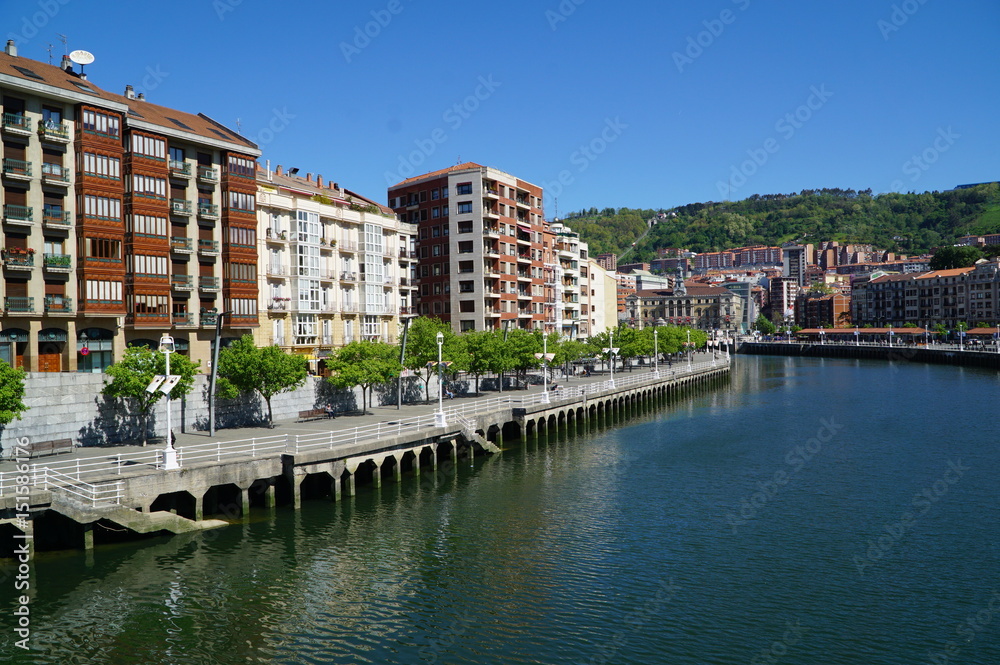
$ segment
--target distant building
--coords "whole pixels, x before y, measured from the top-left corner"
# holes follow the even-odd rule
[[[599,266],[605,270],[611,272],[617,271],[617,255],[613,253],[605,253],[597,255],[596,260]]]
[[[638,291],[626,298],[627,323],[637,328],[643,328],[659,324],[660,319],[667,324],[691,326],[706,331],[725,331],[737,333],[743,318],[741,298],[731,290],[721,287],[682,282],[674,289]]]
[[[617,272],[626,274],[638,271],[650,271],[650,264],[646,263],[631,263],[629,264],[619,264],[617,268]]]
[[[782,261],[783,269],[782,276],[790,278],[800,287],[806,284],[806,266],[811,263],[812,253],[812,245],[805,245],[790,244],[782,247]]]
[[[735,259],[732,251],[723,251],[719,252],[713,252],[697,254],[694,258],[693,261],[695,271],[701,272],[715,268],[733,267],[735,264]]]
[[[830,294],[812,293],[803,293],[798,296],[796,308],[796,324],[804,328],[835,327],[842,327],[850,322],[850,297],[841,293]]]

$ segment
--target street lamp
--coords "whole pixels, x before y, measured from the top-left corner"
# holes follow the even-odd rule
[[[691,365],[692,360],[691,359],[693,348],[692,350],[691,345],[690,336],[691,332],[689,328],[686,332],[687,334],[687,345],[686,343],[688,354],[688,368],[690,373],[692,368]]]
[[[821,346],[825,344],[825,338],[826,332],[822,329],[820,329],[818,334],[819,334]]]
[[[654,320],[654,329],[653,333],[654,339],[654,377],[658,379],[660,376],[658,369],[658,327],[666,322],[661,318]]]
[[[894,334],[892,328],[892,323],[888,324],[888,339],[889,347],[892,348],[893,336]]]
[[[176,450],[173,448],[171,426],[171,403],[170,394],[171,390],[167,389],[166,394],[166,446],[164,450],[164,469],[170,470],[179,468]],[[175,352],[175,343],[172,337],[168,334],[164,333],[159,342],[159,351],[165,355],[165,367],[166,381],[171,383],[170,366],[170,354]]]
[[[859,336],[860,334],[858,329],[856,328],[853,334],[854,334],[855,338],[855,345],[859,347]]]
[[[620,349],[613,347],[613,329],[609,331],[609,346],[602,349],[603,352],[609,354],[610,368],[610,375],[609,388],[615,389],[614,376],[615,355]]]
[[[435,415],[435,425],[439,427],[446,427],[447,423],[446,416],[443,410],[443,385],[442,362],[442,349],[444,338],[443,333],[439,331],[436,336],[438,351],[439,404],[438,412]]]
[[[555,354],[547,354],[547,337],[543,337],[543,354],[535,353],[534,357],[543,361],[543,403],[550,403],[548,388],[548,383],[547,379],[548,375],[548,363],[553,359]]]

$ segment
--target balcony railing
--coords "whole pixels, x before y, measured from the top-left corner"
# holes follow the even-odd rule
[[[288,300],[274,298],[267,306],[267,309],[273,311],[285,311],[291,308],[291,302]]]
[[[184,161],[171,159],[169,162],[170,176],[189,178],[191,175],[191,171],[190,164]]]
[[[212,276],[199,276],[199,289],[207,291],[217,291],[219,288],[219,278]]]
[[[52,272],[71,272],[72,268],[72,256],[64,254],[45,253],[43,257],[43,264],[46,269]]]
[[[46,313],[73,313],[72,298],[65,296],[53,295],[45,296],[44,303],[44,309]]]
[[[60,228],[67,228],[71,226],[71,212],[56,208],[46,208],[43,212],[42,222],[45,227]]]
[[[4,297],[4,312],[27,313],[34,313],[34,297],[9,296]]]
[[[0,258],[2,258],[5,266],[12,269],[30,269],[34,267],[34,253],[32,252],[13,250],[2,250],[0,253]]]
[[[175,326],[191,326],[195,325],[194,313],[182,312],[174,312],[171,316],[171,323]]]
[[[32,172],[32,162],[8,158],[4,158],[2,163],[3,167],[3,176],[14,179],[30,179]]]
[[[348,282],[357,282],[358,278],[357,273],[344,271],[340,275],[340,280]]]
[[[219,245],[218,241],[199,239],[198,242],[198,252],[205,255],[215,255],[219,253]]]
[[[171,276],[171,285],[173,289],[184,291],[189,291],[193,290],[193,279],[191,275],[178,275],[176,274]]]
[[[211,311],[203,310],[200,315],[201,325],[204,326],[215,326],[218,319],[218,315],[217,311]]]
[[[218,173],[216,169],[211,167],[199,166],[197,170],[197,179],[200,181],[214,183],[218,181]]]
[[[192,209],[191,202],[183,199],[171,199],[170,201],[172,214],[183,216],[190,216],[192,213]]]
[[[63,143],[69,142],[70,138],[68,127],[64,122],[44,121],[39,125],[38,132],[39,137],[44,141]]]
[[[60,164],[52,163],[42,163],[42,173],[43,181],[48,184],[69,185],[69,170]]]
[[[184,254],[189,254],[193,252],[193,244],[191,238],[181,237],[171,237],[170,242],[172,251]]]
[[[30,134],[31,130],[31,119],[21,114],[5,112],[2,117],[2,125],[4,130],[14,133],[25,134]]]
[[[217,219],[219,214],[218,211],[218,205],[199,203],[197,213],[199,217],[207,219]]]

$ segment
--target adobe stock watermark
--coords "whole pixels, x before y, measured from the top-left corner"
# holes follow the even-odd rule
[[[135,87],[135,93],[144,95],[153,91],[159,87],[170,75],[170,73],[163,71],[161,65],[158,64],[154,66],[147,66],[145,69],[145,74],[141,80],[139,85]]]
[[[595,160],[607,150],[609,146],[617,141],[629,126],[621,121],[620,116],[616,116],[614,119],[606,118],[603,127],[594,138],[578,147],[569,157],[570,164],[576,167],[576,174],[583,174]],[[563,192],[565,187],[572,185],[575,181],[575,177],[572,171],[564,168],[557,176],[555,181],[543,183],[543,188],[549,196],[558,197]]]
[[[820,419],[820,425],[815,436],[807,440],[804,444],[795,446],[787,450],[784,458],[785,466],[778,468],[769,479],[757,482],[757,491],[743,497],[736,508],[727,512],[725,519],[731,527],[733,535],[737,533],[739,528],[758,516],[760,512],[780,491],[794,477],[817,455],[822,452],[824,444],[829,443],[844,426],[836,421],[834,417]]]
[[[708,19],[701,22],[705,29],[692,36],[688,36],[686,46],[683,52],[675,51],[671,55],[679,73],[683,73],[685,67],[692,64],[703,55],[706,50],[710,48],[723,33],[727,26],[731,25],[736,21],[738,14],[728,8],[721,11],[718,18]],[[752,0],[731,0],[743,12],[750,7]]]
[[[951,486],[955,485],[971,467],[963,466],[961,460],[955,461],[949,460],[945,471],[941,477],[915,495],[911,501],[911,507],[915,510],[903,512],[897,521],[884,525],[882,534],[868,539],[867,547],[861,555],[857,554],[853,555],[852,559],[860,578],[864,577],[865,569],[875,565],[899,543],[907,533],[915,527],[919,519],[923,516],[949,492]]]
[[[395,16],[399,15],[405,8],[400,0],[389,0],[384,9],[374,10],[370,12],[372,20],[360,25],[355,26],[353,38],[350,42],[341,41],[339,45],[340,51],[349,65],[355,56],[360,55],[375,39],[381,35],[383,30],[389,26]]]
[[[750,662],[753,665],[776,665],[782,657],[788,654],[790,649],[801,641],[809,629],[801,626],[800,619],[794,622],[786,620],[786,629],[780,639],[774,641],[759,651]]]
[[[642,632],[651,623],[655,625],[662,620],[662,614],[663,606],[671,602],[679,591],[672,578],[659,581],[656,592],[639,608],[623,616],[619,623],[623,626],[608,640],[599,648],[597,653],[585,662],[589,665],[605,665],[609,663],[619,663],[623,662],[618,656],[621,649],[628,645],[631,640]]]
[[[917,154],[912,155],[901,167],[903,174],[909,176],[909,182],[915,182],[939,160],[942,154],[950,150],[961,136],[953,131],[952,126],[945,128],[938,128],[937,135],[930,145]],[[890,191],[899,191],[905,184],[904,180],[898,179],[893,181],[890,187]]]
[[[992,594],[984,607],[975,613],[971,613],[960,623],[956,626],[955,631],[959,639],[949,640],[940,651],[928,651],[928,665],[944,665],[960,662],[956,660],[963,650],[969,647],[979,634],[992,624],[996,614],[1000,611],[1000,591],[993,590]]]
[[[15,621],[14,631],[19,639],[14,642],[19,649],[30,650],[31,628],[30,608],[31,572],[31,549],[33,534],[29,533],[28,519],[29,515],[29,497],[31,485],[30,467],[29,463],[30,451],[26,448],[30,443],[30,439],[26,437],[17,439],[13,452],[16,473],[15,480],[15,526],[21,531],[21,535],[14,535],[13,539],[22,541],[19,546],[12,548],[17,565],[14,577],[14,590],[19,593],[15,598],[16,602],[13,614]]]
[[[474,90],[462,100],[453,104],[442,113],[441,120],[447,127],[438,127],[431,131],[427,137],[413,140],[415,148],[407,153],[398,155],[396,172],[385,171],[386,185],[393,185],[417,173],[417,169],[426,162],[449,137],[448,130],[457,131],[494,93],[503,83],[494,80],[493,74],[484,76],[479,76]]]
[[[68,4],[72,0],[39,0],[35,5],[39,10],[23,15],[19,32],[7,32],[7,38],[12,39],[19,45],[25,44],[38,35],[39,31],[49,24],[54,17],[59,13],[62,7]]]
[[[580,5],[584,4],[585,0],[562,0],[555,10],[550,9],[545,11],[545,17],[552,31],[555,31],[560,23],[565,22],[573,14]]]
[[[738,165],[732,165],[728,181],[717,181],[717,188],[721,195],[728,196],[730,192],[745,186],[749,179],[759,171],[782,146],[782,141],[772,136],[764,141],[761,147],[746,150],[749,158]],[[803,104],[779,118],[774,125],[774,130],[784,142],[790,141],[814,116],[829,100],[835,94],[827,89],[826,84],[810,87],[810,95]]]
[[[928,2],[928,0],[905,0],[901,3],[892,5],[892,11],[888,20],[884,19],[878,19],[876,25],[883,37],[884,41],[888,41],[893,33],[899,31],[920,8]]]
[[[266,126],[253,135],[248,138],[260,147],[265,146],[274,141],[275,137],[286,129],[297,116],[289,112],[286,106],[280,109],[276,108],[272,108],[272,115]]]

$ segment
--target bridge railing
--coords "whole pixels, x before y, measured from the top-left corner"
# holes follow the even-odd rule
[[[406,433],[435,427],[435,418],[432,414],[395,421],[380,422],[373,425],[336,430],[314,434],[298,435],[290,438],[285,452],[298,453],[309,450],[322,449],[332,449],[338,446],[355,444],[369,440],[379,440],[383,437],[392,436],[399,436]]]
[[[279,454],[285,452],[288,446],[288,435],[283,434],[266,437],[256,437],[248,439],[227,442],[219,441],[211,443],[182,446],[177,448],[178,463],[183,466],[184,462],[212,461],[221,462],[223,458],[242,457],[254,458],[261,456]]]
[[[42,469],[42,481],[44,489],[57,489],[61,492],[77,498],[92,507],[96,507],[102,504],[120,505],[123,495],[123,481],[114,481],[97,484],[93,484],[85,482],[46,467]]]

